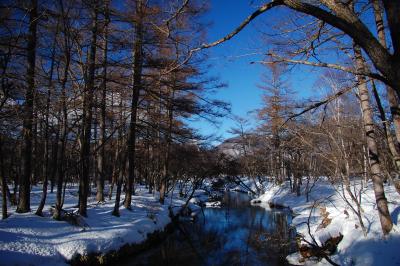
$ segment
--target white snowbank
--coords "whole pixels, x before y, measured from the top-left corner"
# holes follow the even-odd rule
[[[328,239],[342,234],[343,238],[338,247],[337,253],[330,258],[340,265],[382,265],[386,266],[393,265],[400,265],[400,230],[399,226],[400,218],[400,196],[395,190],[393,186],[385,186],[385,191],[394,225],[393,229],[389,236],[384,239],[382,233],[375,201],[374,193],[370,182],[367,187],[362,189],[361,197],[362,199],[362,217],[368,233],[366,238],[364,236],[357,218],[343,198],[343,191],[341,186],[331,184],[324,180],[319,180],[309,195],[309,200],[307,203],[304,193],[305,186],[303,184],[300,197],[291,192],[288,182],[280,186],[275,186],[271,183],[266,186],[266,193],[251,202],[256,203],[260,203],[261,206],[267,207],[270,203],[291,208],[295,216],[291,222],[296,228],[297,232],[303,235],[307,241],[313,241],[308,233],[307,223],[309,220],[311,232],[318,244],[324,243]],[[321,212],[321,208],[326,208],[326,212],[329,212],[328,218],[332,219],[331,223],[325,228],[318,228],[322,221]],[[302,257],[297,253],[288,256],[287,259],[292,264],[305,264],[298,261]],[[331,265],[324,259],[321,261],[306,261],[305,265]],[[360,184],[353,184],[352,189],[361,187]],[[347,192],[345,195],[350,203],[351,201]],[[314,211],[310,214],[311,208]],[[318,205],[312,208],[314,204]]]
[[[64,221],[56,221],[52,219],[49,210],[49,205],[45,206],[44,218],[33,215],[41,195],[41,188],[35,187],[32,192],[32,213],[21,214],[15,213],[15,209],[11,208],[11,217],[0,221],[0,265],[65,265],[67,260],[71,259],[78,254],[84,255],[95,252],[104,253],[113,250],[117,250],[126,243],[133,244],[140,243],[146,240],[148,234],[158,230],[162,231],[170,221],[168,208],[171,204],[176,212],[185,201],[175,198],[166,200],[166,204],[162,205],[158,202],[157,195],[148,194],[145,188],[139,187],[132,199],[132,210],[128,210],[121,206],[119,218],[111,215],[114,205],[114,198],[102,204],[96,204],[94,197],[89,197],[88,218],[83,218],[86,226],[82,227],[72,225]],[[66,193],[64,209],[69,210],[74,210],[73,205],[77,203],[76,188],[69,188]],[[55,194],[48,193],[47,203],[54,204]]]
[[[212,202],[206,202],[205,205],[206,207],[211,208],[220,208],[221,206],[221,202],[219,201],[214,201]]]
[[[260,194],[265,191],[264,188],[264,183],[260,183],[260,179],[254,179],[250,177],[238,177],[236,181],[237,183],[238,184],[230,183],[227,184],[228,188],[227,189],[231,191],[245,192],[248,193],[255,193]],[[267,179],[266,177],[262,179]]]

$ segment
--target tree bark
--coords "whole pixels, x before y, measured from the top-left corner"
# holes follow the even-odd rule
[[[69,39],[69,33],[67,27],[67,23],[66,18],[63,18],[64,43],[65,49],[64,51],[65,63],[63,76],[61,82],[61,104],[60,117],[62,113],[61,122],[61,137],[59,136],[60,132],[60,127],[57,132],[58,135],[56,147],[56,151],[54,155],[57,163],[54,167],[56,168],[54,172],[57,176],[57,185],[56,198],[55,211],[53,217],[54,219],[59,220],[61,217],[61,212],[63,204],[63,199],[64,169],[64,165],[66,145],[67,139],[68,117],[67,108],[67,98],[66,87],[68,76],[71,55]],[[64,9],[62,0],[60,0],[61,12],[64,17]]]
[[[30,181],[32,170],[32,134],[33,112],[35,88],[35,73],[36,51],[36,36],[38,19],[37,14],[37,0],[31,0],[31,1],[28,37],[27,52],[27,61],[28,65],[27,70],[27,86],[25,99],[23,129],[24,145],[23,155],[24,161],[24,171],[20,182],[18,207],[17,208],[17,212],[21,213],[30,212]]]
[[[172,138],[172,134],[173,112],[173,103],[175,95],[175,87],[176,79],[174,76],[174,84],[173,84],[171,96],[168,100],[167,110],[168,112],[168,130],[167,134],[165,156],[164,161],[162,178],[160,192],[160,197],[159,202],[164,205],[165,197],[165,193],[167,189],[168,182],[169,176],[169,168],[170,154],[170,150]]]
[[[397,145],[398,144],[391,134],[391,130],[389,122],[386,117],[386,115],[378,92],[374,81],[372,79],[371,82],[373,95],[377,104],[377,106],[379,113],[383,126],[386,139],[392,159],[397,171],[399,171],[400,169],[400,156]]]
[[[137,114],[138,104],[140,92],[142,88],[142,79],[143,57],[143,5],[142,0],[138,0],[136,4],[135,38],[134,48],[133,55],[134,53],[133,72],[133,92],[131,104],[131,114],[129,131],[128,148],[128,158],[129,164],[127,186],[126,196],[124,204],[127,209],[131,209],[131,204],[132,194],[134,190],[133,185],[135,181],[135,164],[136,134]]]
[[[375,124],[374,126],[373,114],[369,98],[369,94],[365,77],[361,76],[357,76],[359,94],[363,116],[364,127],[369,155],[371,172],[371,177],[373,184],[374,192],[378,210],[382,230],[385,235],[389,233],[393,226],[385,195],[383,183],[383,173],[381,169],[381,163],[379,157],[378,149],[376,141]],[[355,61],[357,69],[363,70],[365,63],[363,59],[360,47],[354,44]]]
[[[400,102],[398,97],[394,89],[390,86],[386,86],[388,100],[393,121],[397,143],[396,143],[397,152],[399,148],[398,143],[400,143]],[[373,0],[374,15],[377,31],[379,41],[383,47],[387,49],[386,37],[383,19],[382,9],[378,0]]]
[[[117,189],[116,193],[114,209],[113,210],[112,215],[119,217],[120,215],[119,210],[120,202],[120,198],[123,180],[124,172],[125,174],[126,162],[126,154],[124,150],[123,149],[123,142],[124,144],[123,138],[122,129],[121,127],[118,131],[118,138],[116,152],[116,162],[119,162],[118,172],[117,175],[118,175],[117,180]],[[122,98],[120,94],[120,123],[123,123]],[[117,172],[115,169],[114,168],[114,172]]]
[[[399,1],[389,0],[383,0],[384,7],[385,9],[391,36],[394,52],[393,57],[394,55],[394,60],[398,63],[400,63],[400,15],[399,17],[400,11],[400,3]],[[400,73],[400,69],[397,69],[397,72]],[[396,89],[400,89],[399,87],[396,87]]]
[[[118,174],[117,185],[117,189],[116,193],[114,209],[113,210],[112,215],[119,217],[120,215],[119,211],[120,201],[121,192],[122,188],[123,178],[125,172],[126,164],[126,156],[124,151],[120,151],[119,153],[120,153],[118,157],[120,157],[120,164]]]
[[[55,58],[55,51],[56,43],[58,32],[58,23],[57,21],[56,31],[54,35],[53,44],[52,43],[51,61],[49,77],[47,92],[46,107],[46,114],[44,144],[44,167],[43,171],[44,177],[42,191],[42,195],[41,200],[36,212],[36,215],[42,216],[42,212],[46,201],[47,196],[49,165],[49,117],[50,113],[51,95],[53,81],[53,77]]]
[[[375,88],[374,89],[375,96],[377,99],[378,106],[380,109],[381,116],[384,124],[386,136],[390,152],[392,154],[393,160],[398,172],[400,171],[400,154],[399,156],[400,148],[400,103],[399,98],[395,91],[392,87],[387,85],[386,87],[390,109],[393,121],[395,131],[396,141],[392,136],[390,129],[389,121],[386,121],[385,114],[381,109],[383,109],[379,101],[379,96]],[[386,37],[382,13],[382,9],[378,0],[374,0],[373,3],[374,13],[378,36],[380,42],[383,47],[387,48]],[[394,179],[393,181],[396,188],[400,188],[400,180]],[[400,189],[396,190],[400,193]],[[387,8],[388,6],[387,2],[386,4]],[[397,21],[398,19],[398,13],[397,15]]]
[[[89,190],[90,168],[90,152],[91,130],[93,110],[94,81],[95,75],[95,66],[97,38],[98,15],[97,4],[93,9],[91,45],[87,63],[87,72],[85,76],[85,86],[83,104],[82,126],[81,139],[81,152],[80,156],[81,162],[81,166],[79,186],[79,214],[86,217],[87,215],[87,201]]]
[[[2,137],[0,134],[0,165],[1,173],[0,171],[1,176],[2,196],[2,219],[6,219],[8,217],[7,208],[7,193],[8,187],[5,174],[4,167],[4,162],[2,149],[3,145],[2,141]]]
[[[109,19],[108,6],[109,2],[105,0],[105,22],[103,36],[104,41],[103,54],[103,81],[102,85],[101,106],[100,132],[100,137],[99,141],[100,149],[100,155],[97,161],[98,165],[97,166],[99,173],[97,183],[97,188],[96,199],[99,203],[104,201],[104,191],[105,169],[106,171],[105,164],[105,153],[106,131],[106,107],[107,85],[107,67],[108,45],[108,29]]]

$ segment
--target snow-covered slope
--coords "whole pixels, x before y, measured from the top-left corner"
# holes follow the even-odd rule
[[[0,221],[0,265],[63,265],[78,254],[85,255],[89,253],[105,253],[112,250],[117,250],[125,244],[140,243],[147,239],[147,234],[159,230],[163,230],[170,221],[168,208],[170,203],[178,209],[185,202],[174,197],[171,203],[169,198],[164,205],[159,204],[157,198],[150,194],[143,188],[138,188],[132,200],[132,211],[128,210],[123,207],[120,208],[120,218],[111,215],[114,205],[114,199],[103,204],[94,203],[94,197],[89,198],[88,217],[83,219],[80,226],[74,226],[64,221],[56,221],[51,218],[48,204],[45,208],[45,217],[37,217],[34,213],[18,214],[11,210],[11,216],[5,220]],[[76,188],[72,188],[67,191],[65,209],[72,210],[77,201],[76,194]],[[34,211],[40,199],[40,189],[35,187],[32,194],[32,210]],[[54,203],[54,194],[49,194],[47,202],[51,204]]]
[[[367,235],[365,238],[361,228],[358,219],[344,199],[341,186],[333,185],[326,181],[320,180],[316,184],[310,194],[308,203],[304,194],[304,185],[302,188],[302,195],[298,197],[295,193],[291,193],[288,182],[282,186],[276,186],[269,184],[266,188],[266,193],[252,202],[260,202],[261,205],[268,208],[269,203],[285,206],[291,208],[295,216],[292,222],[296,227],[298,233],[302,234],[308,242],[312,240],[308,232],[307,222],[309,221],[311,233],[318,244],[324,243],[328,238],[337,236],[342,233],[343,238],[338,247],[337,253],[330,258],[340,265],[380,265],[384,266],[395,265],[400,265],[400,196],[395,190],[393,186],[385,186],[385,190],[389,203],[389,207],[394,225],[392,232],[385,238],[383,237],[380,224],[371,182],[367,187],[362,189],[361,197],[362,199],[362,218],[367,230]],[[323,218],[322,215],[325,212],[329,213],[328,217],[332,221],[323,229],[320,225]],[[298,253],[288,256],[288,259],[292,264],[304,264],[299,261],[300,256]],[[306,261],[305,264],[314,265],[316,264],[325,265],[330,265],[324,258],[321,262],[313,261]],[[346,192],[345,196],[351,202],[350,198]]]

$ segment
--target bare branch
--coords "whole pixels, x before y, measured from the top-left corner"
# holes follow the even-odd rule
[[[202,45],[196,48],[189,50],[187,55],[185,59],[180,63],[176,65],[162,73],[164,75],[168,74],[172,72],[186,64],[192,57],[195,52],[213,47],[218,45],[224,42],[229,40],[239,33],[243,28],[247,26],[250,22],[261,14],[279,5],[283,4],[282,0],[276,0],[271,2],[270,2],[263,5],[257,10],[250,15],[235,29],[230,33],[224,37],[217,40],[211,43],[202,44]]]
[[[347,87],[343,89],[332,95],[328,97],[323,100],[313,104],[307,107],[300,112],[290,116],[286,120],[282,125],[282,126],[284,125],[290,120],[296,117],[300,116],[305,113],[309,111],[317,108],[321,106],[330,102],[346,93],[352,89],[354,88],[352,87]]]
[[[185,0],[179,9],[169,18],[165,21],[165,22],[168,27],[170,23],[173,19],[177,18],[177,16],[183,12],[184,8],[188,5],[190,0]]]
[[[226,41],[229,40],[236,35],[246,26],[254,19],[261,14],[279,5],[281,5],[284,3],[281,1],[272,1],[272,2],[265,4],[258,9],[249,16],[235,29],[230,33],[224,37],[218,40],[211,43],[201,45],[201,46],[192,50],[194,52],[203,49],[207,49],[213,47]]]
[[[341,65],[329,63],[319,62],[312,62],[304,60],[298,60],[283,58],[275,54],[269,53],[270,56],[277,58],[277,60],[269,61],[255,61],[250,63],[252,64],[257,63],[269,65],[269,64],[282,63],[282,62],[294,64],[299,64],[317,67],[329,68],[338,70],[354,74],[354,75],[358,75],[367,76],[381,81],[385,83],[388,83],[387,79],[378,73],[372,72],[368,70],[363,71],[361,72],[353,68],[347,67]]]

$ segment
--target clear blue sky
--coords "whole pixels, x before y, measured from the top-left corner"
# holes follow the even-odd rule
[[[261,15],[231,40],[224,43],[207,51],[210,56],[209,63],[213,66],[210,70],[210,74],[219,77],[221,81],[228,84],[227,88],[221,89],[218,93],[213,95],[213,97],[230,103],[232,108],[232,114],[250,118],[249,111],[253,111],[261,106],[261,90],[256,86],[261,83],[261,74],[266,71],[266,68],[259,64],[249,64],[253,61],[261,60],[262,56],[260,53],[266,51],[256,48],[262,46],[261,35],[258,30],[261,26],[264,19],[282,19],[286,11],[277,9],[265,14]],[[256,9],[257,1],[243,0],[236,1],[228,0],[211,0],[211,8],[205,19],[214,23],[208,28],[208,41],[213,41],[222,37],[231,31],[236,27],[250,14]],[[317,72],[307,67],[297,67],[291,73],[289,80],[292,89],[298,92],[301,97],[309,97],[311,93]],[[236,124],[228,117],[220,120],[222,124],[216,127],[204,121],[193,122],[191,125],[199,129],[200,133],[207,135],[214,134],[227,138],[231,136],[227,131]]]

